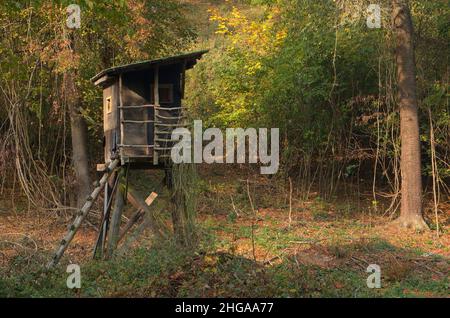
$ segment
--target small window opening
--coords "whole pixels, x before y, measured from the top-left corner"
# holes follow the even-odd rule
[[[107,97],[106,100],[106,111],[107,113],[111,113],[112,111],[112,104],[111,97]]]

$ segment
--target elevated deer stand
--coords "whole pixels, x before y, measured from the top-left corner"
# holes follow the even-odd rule
[[[77,214],[75,219],[68,232],[61,242],[47,268],[51,268],[58,263],[100,193],[104,189],[103,213],[98,235],[94,249],[94,257],[110,257],[125,234],[144,214],[148,214],[152,222],[149,226],[162,237],[167,235],[162,227],[158,226],[158,219],[148,207],[156,198],[157,194],[153,193],[145,200],[125,182],[120,182],[124,177],[128,178],[128,169],[168,169],[170,162],[170,151],[173,145],[171,134],[174,128],[183,127],[182,100],[185,88],[185,71],[193,67],[206,51],[197,52],[110,68],[101,72],[91,80],[103,89],[104,145],[105,164],[98,165],[96,169],[104,174],[96,184],[93,191]],[[120,223],[124,205],[127,200],[137,209],[120,233]]]

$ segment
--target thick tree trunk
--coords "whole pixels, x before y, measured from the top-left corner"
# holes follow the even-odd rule
[[[86,199],[87,196],[90,192],[90,181],[87,151],[87,128],[77,106],[73,105],[70,108],[71,126],[73,161],[76,176],[77,190],[77,206],[81,207]]]
[[[71,129],[72,153],[72,158],[76,177],[77,197],[77,206],[81,207],[86,199],[90,191],[91,182],[90,181],[88,160],[87,145],[87,126],[81,114],[81,101],[76,82],[76,77],[77,75],[75,70],[69,70],[64,75],[65,92],[69,110]],[[72,52],[75,53],[75,42],[72,38],[71,43]]]
[[[185,199],[180,190],[175,188],[172,168],[165,168],[165,182],[167,186],[171,193],[171,212],[173,229],[175,240],[178,244],[183,246],[187,246],[187,239],[184,230],[181,216],[184,210],[185,206],[184,207]]]
[[[416,92],[415,67],[415,61],[413,43],[413,28],[411,16],[407,1],[403,0],[393,0],[393,11],[392,15],[394,30],[396,37],[396,51],[395,55],[397,67],[398,97],[399,102],[400,114],[401,146],[401,211],[400,216],[396,221],[400,226],[422,230],[428,227],[422,218],[422,192],[421,169],[418,111]]]

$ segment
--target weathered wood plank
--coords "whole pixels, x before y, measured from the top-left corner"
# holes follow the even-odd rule
[[[101,258],[105,249],[105,245],[109,222],[109,218],[112,202],[113,195],[117,187],[118,180],[117,176],[117,172],[113,172],[112,176],[110,178],[109,182],[105,185],[104,204],[104,209],[102,219],[100,224],[100,228],[94,249],[93,254],[94,259],[97,255]]]
[[[134,224],[140,220],[144,214],[144,213],[143,209],[139,208],[131,217],[125,226],[119,237],[117,244],[119,244],[126,234],[131,228]],[[146,198],[145,202],[149,207],[154,201],[157,198],[158,194],[154,192],[153,192]]]
[[[113,212],[111,218],[109,229],[109,233],[107,250],[106,257],[108,258],[112,257],[117,246],[120,228],[120,223],[123,210],[125,204],[124,200],[123,193],[120,186],[119,186],[115,196],[115,204]],[[121,178],[121,175],[118,176]]]
[[[127,193],[127,198],[130,203],[137,209],[142,209],[144,213],[147,217],[151,219],[150,227],[155,233],[163,237],[168,237],[167,229],[163,223],[158,221],[158,218],[154,211],[150,209],[142,198],[133,188],[129,186]]]

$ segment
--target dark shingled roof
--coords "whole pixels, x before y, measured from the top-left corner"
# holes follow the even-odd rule
[[[153,67],[155,65],[166,65],[175,64],[181,62],[185,60],[187,61],[186,69],[192,68],[196,63],[196,61],[202,57],[202,55],[208,52],[208,50],[203,50],[190,53],[167,57],[153,60],[149,60],[133,63],[115,67],[103,70],[92,78],[91,77],[91,81],[94,82],[106,75],[116,75],[132,71],[140,70]]]

